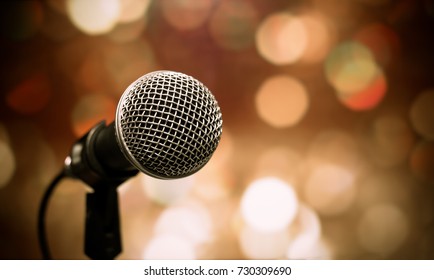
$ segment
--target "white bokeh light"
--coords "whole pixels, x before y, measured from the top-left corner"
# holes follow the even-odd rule
[[[189,193],[193,186],[195,181],[194,176],[190,176],[178,179],[170,180],[163,180],[154,178],[146,175],[142,175],[141,179],[145,191],[147,196],[152,200],[157,203],[165,205],[169,205],[174,203],[186,197]]]
[[[121,7],[119,1],[119,0],[67,0],[67,11],[71,20],[76,27],[85,33],[91,35],[98,35],[106,33],[112,30],[118,22]]]
[[[212,229],[212,221],[210,216],[204,207],[173,207],[168,209],[167,209],[161,214],[156,223],[154,229],[154,233],[157,235],[169,234],[180,237],[188,241],[194,245],[199,245],[208,241],[211,239]]]
[[[297,196],[293,188],[283,181],[274,177],[266,177],[257,180],[250,184],[243,195],[241,202],[241,214],[243,219],[248,225],[256,230],[264,232],[270,232],[282,230],[292,222],[296,214],[298,207],[298,201]]]
[[[150,240],[144,252],[144,259],[162,260],[164,259],[169,260],[179,259],[183,259],[187,260],[196,259],[196,255],[193,244],[192,244],[187,240],[177,236],[168,234],[157,236]]]
[[[288,245],[290,240],[288,232],[285,230],[274,232],[264,232],[258,231],[252,228],[247,225],[242,228],[239,234],[239,240],[241,249],[244,255],[245,256],[250,259],[282,259],[285,255],[285,250]]]

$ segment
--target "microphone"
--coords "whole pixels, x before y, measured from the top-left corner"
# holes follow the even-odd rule
[[[93,189],[86,196],[85,254],[94,259],[112,259],[122,251],[120,238],[117,187],[140,171],[148,175],[162,179],[172,179],[188,176],[198,171],[208,162],[220,141],[222,130],[222,115],[216,99],[206,86],[191,76],[173,71],[156,71],[144,75],[131,84],[121,96],[116,112],[115,121],[108,125],[103,121],[98,124],[72,146],[71,152],[65,161],[64,175],[81,180]],[[43,252],[48,252],[44,237],[43,222],[40,217],[40,235]],[[43,217],[46,207],[46,198],[40,209],[40,216]]]
[[[75,144],[70,155],[64,162],[68,176],[78,178],[93,186],[97,181],[118,180],[123,181],[134,175],[139,171],[151,176],[162,179],[172,179],[188,176],[198,171],[208,162],[219,143],[222,131],[222,115],[216,99],[206,86],[194,78],[182,73],[170,71],[156,71],[144,75],[131,84],[125,91],[119,101],[114,122],[106,126],[103,122],[97,125]]]

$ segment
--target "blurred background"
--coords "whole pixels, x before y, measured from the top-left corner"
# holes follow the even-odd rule
[[[0,259],[40,259],[36,228],[37,211],[41,197],[49,182],[61,168],[72,144],[100,120],[113,121],[119,97],[131,82],[148,72],[165,69],[183,72],[200,80],[213,92],[222,110],[224,127],[221,142],[210,162],[196,174],[180,180],[162,181],[140,174],[119,187],[123,250],[118,259],[434,259],[434,10],[434,1],[400,0],[200,0],[49,0],[45,1],[2,1],[0,5],[0,91]],[[50,203],[46,224],[52,254],[55,259],[86,259],[83,250],[84,220],[86,185],[67,178],[57,188]]]

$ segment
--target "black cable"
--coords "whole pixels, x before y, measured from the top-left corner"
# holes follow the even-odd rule
[[[38,214],[38,220],[37,224],[38,228],[38,235],[39,243],[42,254],[43,259],[47,260],[51,259],[51,256],[46,236],[45,227],[45,217],[48,204],[50,198],[55,188],[62,179],[66,176],[63,169],[52,181],[47,188],[41,201]]]

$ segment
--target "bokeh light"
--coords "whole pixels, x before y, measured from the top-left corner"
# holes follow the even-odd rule
[[[355,111],[360,111],[373,109],[375,107],[381,102],[384,97],[386,93],[388,88],[388,84],[383,72],[379,72],[377,77],[364,89],[360,91],[353,93],[349,95],[343,94],[338,93],[338,96],[342,103],[347,107]]]
[[[385,114],[378,117],[368,129],[366,142],[366,148],[372,160],[379,166],[388,167],[396,166],[405,162],[407,159],[415,141],[410,125],[401,117],[399,115],[391,114]]]
[[[187,241],[194,246],[198,246],[210,241],[212,238],[213,224],[209,212],[203,206],[197,205],[191,205],[187,206],[174,206],[169,208],[162,212],[162,213],[157,220],[154,227],[154,232],[156,236],[168,234],[179,237]]]
[[[140,37],[143,33],[146,27],[146,19],[147,18],[143,17],[133,22],[115,25],[117,26],[107,35],[113,42],[120,43],[125,43],[132,42],[140,38]]]
[[[322,61],[326,56],[330,50],[335,41],[337,36],[336,31],[334,26],[329,19],[320,13],[315,13],[311,12],[300,16],[297,18],[302,22],[307,34],[307,43],[300,58],[300,61],[308,63],[316,63]]]
[[[268,232],[279,231],[290,225],[296,214],[298,207],[298,199],[296,194],[292,187],[280,179],[273,177],[265,177],[252,182],[245,191],[241,199],[241,213],[242,217],[248,226],[257,231]]]
[[[388,66],[392,62],[395,57],[397,57],[400,51],[400,41],[398,36],[392,29],[385,25],[380,23],[373,23],[365,26],[360,30],[357,33],[354,37],[354,39],[370,49],[376,60],[379,63],[383,66]]]
[[[140,77],[147,73],[158,69],[154,52],[148,41],[141,39],[120,45],[112,45],[107,47],[103,53],[104,67],[107,72],[108,83],[112,86],[111,90],[115,97],[119,98],[130,84]]]
[[[8,185],[14,174],[16,169],[15,156],[13,151],[9,144],[2,139],[0,139],[0,167],[1,165],[0,174],[0,189]]]
[[[193,186],[195,181],[194,175],[186,177],[180,179],[170,180],[163,180],[154,178],[150,176],[145,175],[141,175],[142,184],[147,196],[153,201],[163,205],[168,205],[173,204],[186,197]]]
[[[173,260],[182,259],[191,260],[196,259],[196,254],[193,245],[186,240],[182,238],[168,234],[157,236],[150,240],[145,249],[143,257],[144,259],[159,260]]]
[[[410,167],[414,176],[424,182],[434,183],[434,141],[427,141],[421,140],[411,152],[410,163]]]
[[[179,30],[182,31],[195,29],[203,25],[208,18],[215,2],[214,0],[204,0],[200,1],[188,0],[164,0],[160,2],[163,15],[166,20],[170,25]]]
[[[16,86],[10,91],[8,93],[6,99],[7,104],[14,110],[19,113],[24,114],[34,114],[43,110],[47,105],[49,101],[52,94],[50,82],[48,77],[46,73],[40,72],[42,73],[36,73],[26,79]]]
[[[240,0],[220,0],[210,19],[209,26],[209,31],[212,37],[217,44],[224,49],[237,51],[238,50],[246,49],[254,43],[254,34],[258,20],[258,14],[251,2]]]
[[[0,121],[0,141],[2,141],[9,144],[10,142],[10,137],[7,129],[4,124],[3,125]]]
[[[291,237],[291,241],[287,249],[286,254],[287,258],[291,259],[310,258],[315,258],[320,256],[315,256],[311,254],[316,250],[312,250],[316,247],[319,242],[321,237],[321,222],[319,218],[317,213],[311,208],[305,204],[301,203],[296,217],[290,229]]]
[[[288,182],[290,182],[295,185],[297,180],[300,163],[302,161],[302,157],[299,153],[292,149],[282,146],[281,147],[277,146],[269,149],[260,154],[254,170],[252,172],[256,178],[265,177],[271,176],[281,178]]]
[[[34,188],[47,185],[58,170],[58,162],[53,148],[47,141],[40,128],[31,122],[25,121],[17,121],[11,124],[10,134],[11,144],[15,158],[16,174],[20,174],[23,170],[27,170],[27,176],[22,176],[21,180],[29,184]]]
[[[269,16],[262,22],[257,31],[256,36],[256,45],[259,53],[264,59],[273,64],[280,65],[290,64],[296,62],[302,55],[308,44],[308,37],[306,28],[302,21],[293,15],[286,13],[277,13]]]
[[[121,6],[119,0],[95,0],[91,1],[85,0],[68,0],[67,5],[67,11],[70,19],[78,29],[87,34],[92,35],[98,35],[106,33],[113,29],[117,23],[119,18]]]
[[[410,119],[415,130],[422,136],[428,139],[434,140],[434,112],[433,108],[434,104],[434,89],[430,89],[424,91],[418,95],[411,105],[410,114]]]
[[[255,102],[257,111],[262,120],[274,127],[279,128],[293,126],[300,122],[307,112],[309,105],[309,97],[306,89],[302,83],[296,79],[290,76],[281,75],[271,77],[264,81],[256,93]]]
[[[332,129],[334,130],[329,130],[321,131],[311,142],[307,152],[306,172],[310,173],[312,167],[315,167],[319,164],[330,164],[341,167],[349,171],[353,174],[357,174],[363,170],[363,159],[359,150],[358,145],[352,135],[342,130]]]
[[[95,94],[91,94],[81,98],[74,108],[71,115],[72,128],[74,133],[77,137],[81,137],[99,122],[105,120],[107,124],[113,121],[115,116],[116,108],[117,103],[112,99],[104,95]]]
[[[366,210],[359,222],[357,229],[360,245],[369,252],[375,253],[381,256],[386,257],[397,250],[403,243],[409,235],[409,228],[410,224],[406,215],[402,210],[395,205],[391,204],[378,204]]]
[[[283,230],[272,232],[265,232],[256,230],[248,226],[244,226],[241,230],[239,234],[239,240],[242,252],[243,252],[244,256],[250,259],[282,259],[285,255],[285,250],[289,243],[290,239],[287,231]]]
[[[325,66],[326,76],[331,85],[339,92],[343,94],[349,94],[363,90],[373,81],[377,74],[378,68],[371,52],[368,48],[361,44],[356,42],[344,42],[337,46],[333,50],[327,58]]]
[[[329,164],[330,165],[325,165],[319,166],[313,169],[305,184],[305,198],[307,203],[322,215],[336,215],[341,214],[347,210],[353,203],[356,195],[355,180],[355,176],[349,171],[341,167]]]
[[[367,173],[358,184],[357,204],[357,208],[361,210],[365,210],[378,204],[395,204],[407,208],[411,200],[411,192],[414,187],[414,181],[410,174],[396,174],[378,171]]]
[[[381,102],[387,90],[387,81],[383,72],[379,67],[371,51],[365,46],[357,42],[349,41],[341,44],[334,48],[327,58],[325,65],[325,71],[328,82],[332,85],[341,101],[349,108],[355,110],[368,110],[373,108]]]
[[[138,20],[141,18],[143,18],[151,2],[151,0],[119,0],[120,8],[120,12],[118,20],[119,23],[130,23]]]

